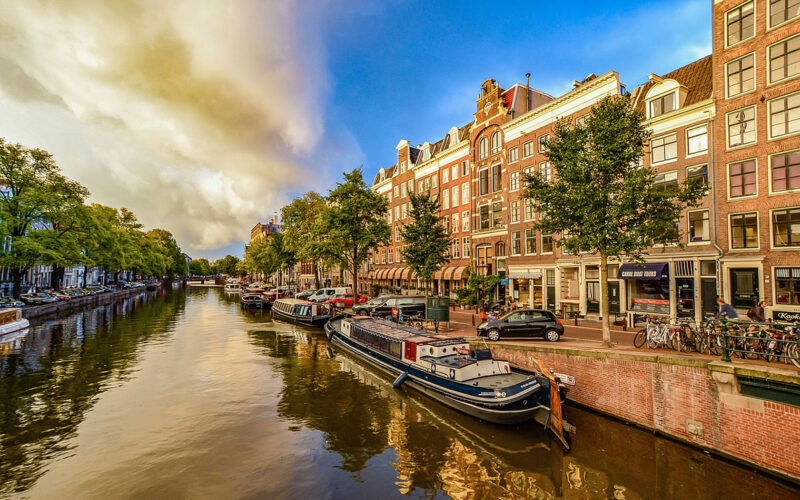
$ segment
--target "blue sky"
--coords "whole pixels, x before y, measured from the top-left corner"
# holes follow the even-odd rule
[[[402,138],[414,144],[441,139],[451,126],[461,126],[471,120],[480,84],[487,78],[494,78],[505,88],[525,80],[524,73],[532,72],[532,86],[557,97],[570,89],[573,80],[615,69],[629,89],[646,81],[648,73],[663,74],[711,53],[711,0],[623,2],[599,1],[559,2],[502,2],[489,7],[487,2],[402,1],[386,3],[382,8],[361,12],[362,5],[334,16],[324,32],[331,82],[327,126],[348,128],[362,149],[364,169],[371,179],[378,168],[394,163],[395,145]]]

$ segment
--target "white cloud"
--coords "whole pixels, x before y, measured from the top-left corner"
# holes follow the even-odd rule
[[[325,130],[324,108],[329,80],[322,56],[324,51],[312,23],[325,15],[307,16],[292,1],[226,1],[86,0],[74,2],[0,0],[0,136],[51,151],[66,173],[91,189],[93,201],[132,209],[148,227],[163,227],[173,232],[184,249],[194,254],[215,254],[214,250],[243,240],[257,219],[266,217],[286,202],[290,193],[325,186],[332,178],[330,157],[344,162],[359,157],[361,151],[346,131],[337,130],[334,135]]]

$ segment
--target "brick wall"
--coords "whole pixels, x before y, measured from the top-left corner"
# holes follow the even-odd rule
[[[616,417],[711,450],[796,478],[800,478],[800,408],[725,392],[725,385],[721,386],[714,374],[718,368],[724,369],[723,364],[706,360],[688,360],[630,353],[608,353],[590,350],[521,347],[500,344],[491,346],[495,356],[525,368],[535,369],[534,356],[559,372],[575,376],[576,384],[569,392],[568,399]],[[577,429],[578,435],[591,429]],[[692,428],[702,430],[697,433],[688,432]]]

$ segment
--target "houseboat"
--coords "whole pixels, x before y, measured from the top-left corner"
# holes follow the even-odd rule
[[[10,309],[0,310],[0,337],[25,329],[29,327],[29,321],[22,317],[22,309],[18,308],[12,308]]]
[[[240,299],[242,307],[249,308],[269,309],[272,305],[261,293],[243,292]]]
[[[574,379],[566,375],[554,374],[539,361],[539,372],[524,371],[510,365],[508,361],[494,359],[489,349],[471,350],[469,342],[462,338],[437,335],[383,320],[366,317],[336,317],[325,325],[326,334],[332,343],[360,357],[396,378],[394,384],[396,388],[407,385],[452,408],[486,421],[502,424],[514,424],[534,419],[551,430],[565,447],[570,447],[563,431],[570,426],[561,419],[561,402],[565,389],[564,384],[574,384]]]
[[[331,317],[326,307],[323,305],[304,300],[291,298],[279,298],[274,303],[272,309],[273,317],[287,321],[312,326],[323,326]]]
[[[227,283],[224,288],[225,293],[235,294],[242,293],[242,288],[240,284],[238,283]]]

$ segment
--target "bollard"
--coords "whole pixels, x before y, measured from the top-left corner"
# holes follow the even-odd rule
[[[622,329],[623,331],[627,331],[627,317],[624,317],[622,323]]]
[[[723,353],[722,362],[731,362],[727,332],[727,319],[723,317],[721,321],[722,325],[722,355]]]
[[[574,325],[577,326],[578,326],[578,313],[574,313],[573,318],[574,316]]]
[[[473,314],[471,315],[472,321],[472,326],[475,326],[475,315]]]

